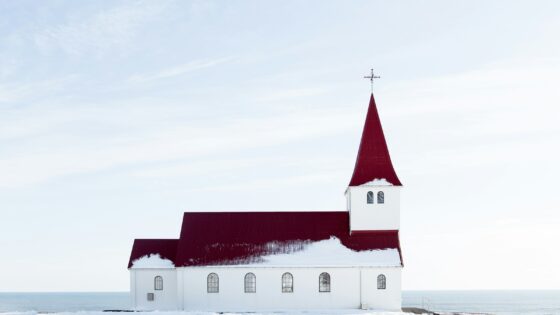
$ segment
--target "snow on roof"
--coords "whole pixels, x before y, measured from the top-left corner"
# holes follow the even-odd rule
[[[399,251],[393,248],[392,249],[355,251],[344,246],[339,239],[335,237],[329,238],[331,239],[314,242],[291,243],[292,250],[287,253],[272,254],[259,257],[260,261],[250,264],[238,266],[254,265],[263,266],[365,266],[394,267],[401,266]]]
[[[132,262],[132,268],[175,268],[174,264],[171,260],[163,258],[158,254],[151,254],[143,256],[137,259]]]
[[[315,211],[311,212],[188,212],[184,213],[180,239],[135,239],[127,267],[132,267],[134,261],[149,254],[159,254],[161,258],[170,260],[177,267],[198,266],[235,265],[262,263],[264,257],[283,254],[300,255],[299,251],[315,250],[315,243],[319,243],[319,250],[322,245],[321,241],[328,241],[333,237],[350,252],[376,252],[383,255],[396,252],[400,254],[400,246],[398,230],[382,231],[349,231],[349,211]],[[377,264],[377,258],[373,258],[370,266]],[[388,252],[377,252],[388,249]],[[386,263],[382,258],[380,263]],[[340,265],[340,261],[336,262],[330,261]]]
[[[376,178],[373,180],[362,184],[362,186],[394,186],[384,178],[378,179],[380,178]]]
[[[133,262],[145,256],[152,254],[158,254],[161,258],[169,260],[175,263],[175,257],[177,249],[178,239],[135,239],[132,247],[131,254],[129,259],[128,268],[132,267]]]

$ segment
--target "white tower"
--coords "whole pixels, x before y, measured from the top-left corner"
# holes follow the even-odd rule
[[[392,164],[373,95],[372,92],[354,171],[349,186],[346,190],[347,208],[350,214],[350,227],[351,233],[362,231],[398,231],[400,224],[400,190],[402,186],[395,172]]]

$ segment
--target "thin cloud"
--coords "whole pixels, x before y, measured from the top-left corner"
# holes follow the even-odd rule
[[[33,39],[36,47],[44,54],[50,54],[60,50],[68,54],[75,55],[87,54],[93,51],[99,53],[104,53],[116,47],[126,47],[140,33],[140,29],[148,22],[161,14],[166,7],[166,1],[152,1],[148,2],[137,2],[102,11],[84,20],[76,18],[69,22],[57,25],[41,31],[34,35]]]
[[[167,123],[152,125],[149,130],[144,130],[143,136],[134,138],[113,136],[107,139],[104,135],[94,135],[75,137],[66,136],[66,146],[52,146],[53,142],[59,141],[62,132],[66,135],[76,134],[75,125],[41,137],[39,143],[34,136],[19,140],[18,150],[33,150],[34,154],[23,156],[14,152],[0,155],[0,187],[9,187],[22,186],[44,182],[62,176],[90,173],[127,165],[131,166],[143,163],[163,162],[203,155],[214,154],[218,156],[223,152],[267,146],[273,143],[278,145],[291,142],[298,142],[344,132],[353,127],[351,122],[356,120],[353,114],[339,111],[329,111],[323,110],[317,113],[302,111],[295,113],[283,113],[267,119],[257,118],[217,121],[212,122],[221,126],[220,130],[203,122],[184,122],[186,124],[167,126]],[[113,117],[111,109],[98,114],[99,123],[106,117]],[[54,119],[53,128],[61,123],[57,114],[52,114],[48,117]],[[25,116],[20,123],[27,125]],[[103,150],[97,146],[103,142]],[[341,119],[346,123],[340,122],[341,117],[353,117]],[[73,113],[66,113],[67,117],[71,117]],[[32,141],[34,146],[28,148]],[[148,113],[144,118],[149,120]]]
[[[305,97],[315,96],[320,95],[325,93],[325,90],[321,88],[293,88],[289,89],[278,89],[270,91],[268,90],[262,92],[262,95],[257,95],[255,98],[256,101],[261,102],[272,102],[283,101],[293,99],[299,100]]]
[[[301,175],[291,176],[283,176],[276,178],[258,179],[244,182],[228,183],[224,185],[216,185],[203,187],[191,190],[197,192],[207,191],[212,192],[239,191],[256,191],[276,188],[274,189],[298,186],[307,187],[310,185],[318,185],[328,183],[337,183],[337,180],[348,175],[344,172],[340,171],[326,173],[322,171],[313,173],[309,172]]]
[[[28,99],[36,98],[39,95],[46,93],[50,93],[62,90],[75,81],[80,77],[77,75],[71,74],[66,76],[47,78],[49,79],[20,83],[15,83],[11,82],[7,83],[0,83],[0,104],[5,103],[12,103]],[[0,138],[2,138],[1,134]]]
[[[212,67],[234,60],[233,56],[214,59],[206,59],[196,60],[169,68],[160,71],[155,73],[147,74],[136,75],[131,77],[128,81],[134,83],[138,83],[152,81],[174,77],[180,76],[194,71]]]

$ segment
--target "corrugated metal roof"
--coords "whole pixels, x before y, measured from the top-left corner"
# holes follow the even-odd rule
[[[132,262],[144,256],[152,254],[160,254],[161,258],[168,259],[175,263],[175,258],[177,250],[178,239],[135,239],[133,245],[130,257],[129,259],[128,268],[132,268]]]
[[[130,268],[133,260],[145,255],[158,253],[164,258],[170,259],[178,266],[230,265],[251,263],[257,261],[261,256],[285,252],[293,251],[295,245],[307,242],[326,240],[332,237],[338,237],[343,245],[350,249],[357,251],[393,248],[400,250],[398,231],[363,231],[350,234],[349,227],[349,213],[345,211],[338,212],[188,212],[184,214],[180,240],[135,240],[129,264]],[[176,252],[171,253],[175,245]]]
[[[373,94],[371,94],[368,110],[353,174],[349,186],[358,186],[376,179],[380,179],[384,178],[393,185],[400,186],[402,185],[393,167],[377,109]]]
[[[257,261],[261,256],[293,250],[293,245],[299,243],[326,240],[334,236],[338,238],[344,246],[356,251],[393,248],[400,250],[398,231],[364,231],[350,235],[348,211],[338,212],[190,212],[184,213],[183,224],[174,262],[176,266],[234,265],[251,263]]]

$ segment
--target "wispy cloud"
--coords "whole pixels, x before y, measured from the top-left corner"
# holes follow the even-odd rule
[[[125,47],[139,34],[139,30],[149,21],[160,15],[166,7],[168,1],[136,1],[125,5],[105,10],[83,20],[78,17],[72,17],[65,22],[38,32],[34,37],[34,41],[39,50],[47,54],[53,53],[60,50],[68,54],[77,55],[94,52],[103,54],[117,47]]]
[[[246,181],[203,187],[192,190],[198,192],[206,191],[213,192],[236,191],[256,191],[273,188],[275,189],[291,187],[308,187],[311,185],[317,185],[331,183],[336,183],[336,179],[344,178],[348,175],[342,171],[334,172],[309,172],[299,175],[286,175],[275,178],[269,178]]]
[[[551,102],[550,94],[559,94],[558,90],[554,88],[555,79],[560,68],[560,59],[552,60],[533,60],[529,61],[512,59],[466,71],[450,74],[397,82],[384,90],[384,98],[395,104],[386,110],[389,115],[404,115],[454,113],[458,111],[465,113],[493,110],[499,110],[523,107],[531,109],[529,105],[543,107],[556,108],[557,106]]]
[[[323,94],[325,90],[321,88],[290,88],[288,89],[280,89],[268,90],[262,91],[260,95],[255,96],[255,100],[259,102],[270,102],[283,101],[291,99],[300,99],[311,96],[315,96]]]
[[[182,75],[198,70],[215,66],[234,60],[234,56],[228,56],[230,57],[225,57],[213,59],[204,59],[191,61],[187,63],[164,69],[158,72],[152,73],[135,75],[129,78],[128,82],[136,83],[143,82],[152,81],[174,77]]]
[[[44,116],[36,111],[32,118],[24,114],[14,116],[18,121],[10,125],[14,126],[19,124],[30,125],[30,121],[40,122],[41,137],[39,141],[36,134],[22,139],[26,132],[7,127],[14,137],[19,136],[16,151],[0,153],[0,186],[11,187],[39,183],[62,176],[80,174],[98,171],[120,166],[169,161],[211,154],[219,156],[236,150],[263,147],[290,142],[298,142],[344,131],[353,128],[352,122],[357,119],[356,114],[335,110],[302,110],[298,112],[288,112],[264,119],[260,117],[227,119],[216,117],[211,121],[186,121],[182,124],[153,123],[151,113],[155,108],[148,104],[141,108],[135,103],[136,110],[145,113],[141,118],[145,120],[144,124],[137,122],[140,129],[137,137],[111,135],[110,139],[104,134],[90,134],[80,135],[78,130],[82,125],[78,122],[85,117],[102,125],[122,122],[115,118],[116,114],[124,120],[129,113],[119,108],[107,108],[95,110],[65,107],[55,111],[51,108],[43,110]],[[33,154],[20,155],[21,150],[32,150]],[[66,144],[61,146],[57,145],[61,140]],[[102,143],[103,151],[97,146]]]
[[[70,83],[75,81],[79,77],[76,75],[70,74],[59,77],[52,77],[47,79],[24,82],[0,82],[0,104],[5,103],[13,103],[19,101],[40,98],[41,94],[51,93],[65,89]]]

